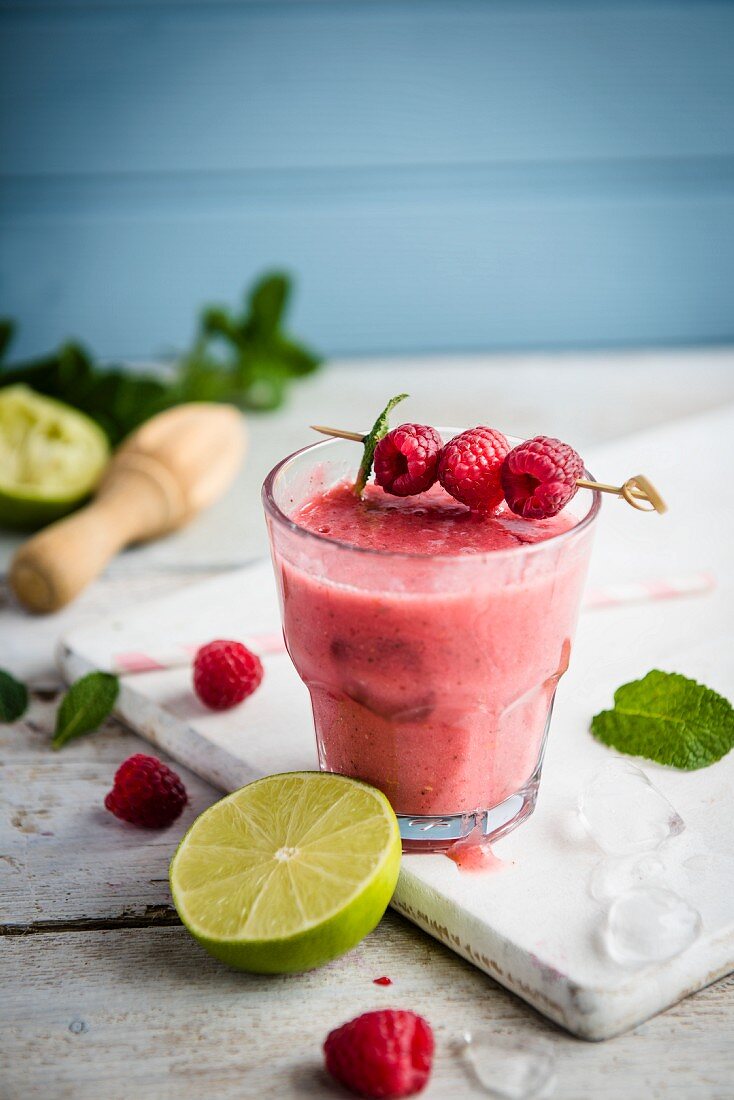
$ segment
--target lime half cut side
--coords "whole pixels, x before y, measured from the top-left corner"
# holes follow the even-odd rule
[[[90,495],[100,479],[109,459],[109,445],[103,430],[86,415],[63,403],[36,393],[25,385],[14,385],[0,389],[0,525],[18,528],[34,528],[61,517]]]
[[[171,863],[170,880],[174,903],[184,925],[207,951],[235,968],[262,973],[283,973],[313,969],[351,949],[378,924],[391,898],[399,872],[401,844],[397,819],[385,795],[367,784],[332,773],[295,772],[261,778],[211,806],[195,822],[184,837]]]

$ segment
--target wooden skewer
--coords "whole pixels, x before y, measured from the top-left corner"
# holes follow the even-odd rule
[[[353,432],[324,426],[312,425],[311,429],[328,436],[345,439],[357,442],[364,443],[366,436],[360,433]]]
[[[635,475],[620,486],[615,486],[583,479],[577,479],[577,486],[591,490],[615,495],[620,497],[637,510],[648,511],[655,511],[661,514],[667,512],[667,505],[649,479],[643,475]],[[363,434],[319,425],[311,425],[312,429],[327,436],[363,443],[367,437]]]
[[[596,491],[613,494],[622,497],[634,508],[644,511],[656,511],[660,514],[667,512],[667,506],[659,493],[649,479],[642,475],[634,475],[621,486],[617,487],[606,484],[589,481],[585,479],[577,479],[577,485],[582,488],[586,488]]]

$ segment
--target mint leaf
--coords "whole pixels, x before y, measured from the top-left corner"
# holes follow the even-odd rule
[[[622,685],[614,694],[614,709],[600,712],[592,718],[591,732],[599,741],[625,754],[644,757],[665,765],[691,770],[708,766],[727,754],[734,746],[734,709],[726,699],[709,688],[679,674],[652,670],[642,679]]]
[[[235,343],[239,337],[237,325],[235,320],[225,307],[211,306],[203,311],[200,320],[201,335],[211,337],[218,336]]]
[[[211,306],[204,312],[193,347],[179,365],[177,400],[214,400],[229,401],[243,408],[265,411],[278,407],[284,401],[290,380],[316,370],[321,359],[309,349],[295,341],[283,328],[291,292],[291,279],[285,274],[276,272],[266,275],[255,284],[242,310],[238,313],[221,306]]]
[[[10,723],[21,717],[27,708],[28,702],[28,694],[26,686],[17,680],[8,672],[0,669],[0,723]]]
[[[57,714],[56,727],[52,742],[53,749],[59,749],[69,741],[85,733],[95,730],[111,712],[118,696],[119,688],[119,681],[116,675],[102,672],[92,672],[83,677],[72,685],[62,701]]]
[[[281,273],[273,273],[259,280],[250,294],[249,299],[250,323],[261,335],[270,336],[274,334],[282,322],[290,292],[290,281],[286,275]]]
[[[389,414],[397,404],[407,398],[408,394],[403,393],[391,398],[388,403],[375,422],[371,430],[365,438],[363,456],[354,486],[354,491],[357,496],[361,497],[370,475],[377,443],[389,432]]]
[[[312,373],[317,369],[321,361],[313,352],[284,336],[276,336],[273,345],[277,352],[278,357],[289,370],[290,374],[294,376],[300,376]]]

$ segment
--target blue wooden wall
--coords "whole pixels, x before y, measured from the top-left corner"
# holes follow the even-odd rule
[[[300,279],[293,326],[328,353],[716,341],[734,338],[734,7],[733,3],[551,0],[273,0],[261,3],[167,0],[58,0],[45,3],[0,1],[0,311],[20,317],[24,329],[18,352],[34,352],[75,334],[104,355],[145,357],[186,343],[199,303],[233,299],[252,276],[272,265],[291,269]]]

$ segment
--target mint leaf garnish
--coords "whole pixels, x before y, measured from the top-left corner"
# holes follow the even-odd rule
[[[119,681],[116,675],[102,672],[92,672],[83,677],[72,685],[62,701],[57,714],[56,727],[52,742],[53,749],[59,749],[69,741],[85,733],[95,730],[111,712],[118,696],[119,688]]]
[[[622,685],[614,694],[614,709],[600,712],[592,718],[591,732],[598,740],[622,753],[644,757],[665,765],[691,770],[708,766],[727,754],[734,746],[734,710],[728,700],[711,689],[679,674],[652,670],[644,678]]]
[[[364,452],[353,490],[357,496],[361,497],[370,475],[372,467],[376,445],[389,431],[389,414],[397,404],[407,398],[408,394],[403,393],[391,398],[388,403],[375,422],[371,430],[364,440]]]
[[[27,708],[28,702],[28,694],[26,686],[17,680],[8,672],[0,669],[0,723],[10,723],[21,717]]]

